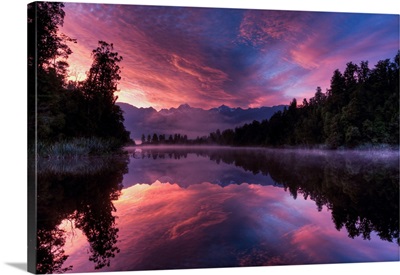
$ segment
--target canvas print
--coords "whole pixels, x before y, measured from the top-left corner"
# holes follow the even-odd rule
[[[39,274],[264,266],[399,261],[399,15],[215,8],[50,2],[34,2],[27,5],[28,43],[28,271]]]

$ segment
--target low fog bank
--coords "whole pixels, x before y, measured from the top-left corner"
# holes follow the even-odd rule
[[[188,153],[200,151],[231,151],[254,152],[272,154],[290,154],[308,156],[333,156],[358,157],[376,159],[399,159],[400,152],[398,147],[383,147],[379,148],[375,147],[351,149],[340,149],[334,150],[322,148],[306,148],[292,147],[278,148],[256,147],[236,147],[212,145],[138,145],[136,146],[128,146],[124,148],[128,153],[132,153],[151,150],[170,151],[176,151],[174,150],[185,151]]]

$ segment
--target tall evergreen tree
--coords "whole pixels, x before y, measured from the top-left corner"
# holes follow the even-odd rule
[[[46,2],[35,2],[28,5],[28,57],[27,61],[28,69],[28,141],[33,143],[35,131],[38,135],[38,138],[42,140],[49,139],[57,139],[62,137],[62,131],[65,121],[65,115],[59,110],[60,103],[63,99],[66,70],[69,64],[65,61],[72,52],[66,43],[69,41],[76,42],[76,40],[70,38],[63,34],[59,34],[59,26],[63,25],[65,14],[62,3]]]
[[[89,130],[97,136],[107,138],[115,138],[123,142],[129,141],[129,132],[126,131],[123,124],[124,119],[122,111],[119,106],[115,105],[117,98],[115,94],[118,91],[117,86],[118,82],[121,78],[120,75],[121,71],[119,65],[123,58],[118,53],[113,51],[113,44],[109,44],[103,41],[99,41],[99,45],[92,53],[93,62],[91,67],[87,74],[87,78],[83,83],[81,88],[86,104],[86,110],[91,124]]]
[[[358,65],[351,62],[347,63],[343,75],[339,70],[335,70],[331,79],[331,84],[325,95],[318,86],[314,96],[308,100],[304,99],[302,105],[298,106],[296,99],[292,100],[287,108],[274,114],[269,120],[244,125],[233,130],[224,130],[218,144],[241,146],[267,146],[300,145],[312,146],[325,144],[330,148],[346,147],[351,148],[362,145],[399,145],[399,58],[400,52],[398,52],[393,60],[388,59],[379,61],[373,69],[369,69],[367,60]],[[217,140],[217,133],[211,133],[209,137],[211,141]]]

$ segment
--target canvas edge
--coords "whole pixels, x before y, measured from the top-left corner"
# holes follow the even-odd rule
[[[35,54],[32,67],[35,69],[31,70],[27,69],[27,98],[28,96],[27,105],[27,129],[27,174],[27,194],[28,196],[27,205],[27,271],[31,273],[36,273],[37,257],[36,249],[37,247],[37,172],[37,110],[37,87],[36,83],[37,79],[37,74],[36,70],[37,66],[36,49],[30,49],[31,45],[37,45],[36,26],[34,26],[35,30],[33,36],[28,30],[27,37],[27,58],[29,50],[34,50]],[[36,15],[36,2],[27,3],[27,14],[28,12],[28,6],[32,5],[35,10]],[[29,43],[34,39],[35,43]],[[27,60],[27,67],[28,65],[28,58]]]
[[[27,271],[36,274],[37,256],[36,250],[37,246],[37,156],[36,152],[37,146],[37,134],[36,130],[34,132],[30,131],[28,126],[27,155],[27,189],[28,193],[27,210],[28,215],[27,216],[27,233],[28,237],[27,242]],[[34,98],[36,99],[36,84],[34,90],[30,89],[28,84],[28,100],[27,104],[28,109],[27,116],[28,122],[30,118],[30,114],[34,114],[35,118],[34,117],[35,124],[36,122],[36,100],[30,100],[30,95],[35,94]],[[374,14],[371,12],[351,12],[335,11],[331,12],[327,11],[312,11],[310,12],[335,13],[369,13]],[[162,6],[156,4],[136,4],[122,3],[125,5],[148,6]],[[187,8],[218,8],[216,7],[187,6],[180,6]],[[36,79],[36,74],[33,75],[28,72],[28,83],[31,78]],[[247,9],[238,7],[240,8],[219,7],[222,9]],[[82,3],[76,0],[74,1],[65,1],[68,3]],[[400,21],[400,15],[395,13],[389,13],[386,15],[398,15]],[[28,46],[30,39],[36,39],[36,37],[28,37]],[[31,148],[29,145],[33,142],[35,146]],[[36,4],[36,2],[31,2],[26,5]],[[116,3],[102,3],[100,4],[118,4]],[[301,10],[297,10],[301,12],[308,12]],[[176,7],[175,5],[171,5],[171,7]],[[36,129],[36,123],[34,128]],[[169,5],[162,5],[167,6]]]

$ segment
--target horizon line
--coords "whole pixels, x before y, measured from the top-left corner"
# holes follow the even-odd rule
[[[225,104],[222,104],[222,105],[209,108],[205,108],[197,107],[191,105],[187,103],[182,103],[177,107],[166,107],[158,109],[157,109],[152,106],[143,107],[139,107],[134,105],[130,102],[122,101],[116,101],[115,104],[126,104],[139,109],[153,109],[160,113],[161,110],[165,110],[178,109],[182,107],[186,107],[194,109],[200,109],[206,111],[212,110],[213,109],[217,109],[222,107],[226,107],[232,109],[243,109],[241,110],[255,109],[264,108],[262,107],[270,108],[282,106],[289,106],[289,104],[279,104],[270,106],[266,106],[250,107],[239,107],[241,106],[236,107],[232,107]]]

